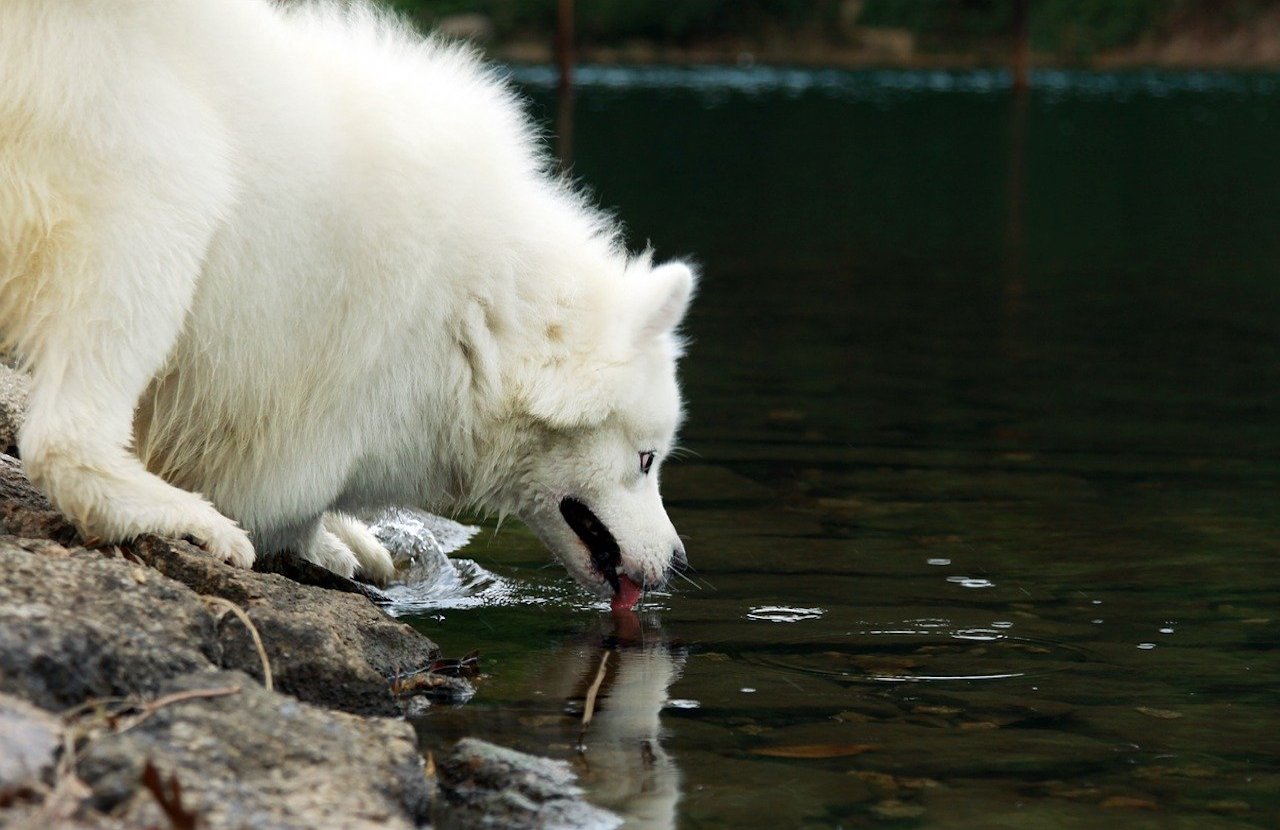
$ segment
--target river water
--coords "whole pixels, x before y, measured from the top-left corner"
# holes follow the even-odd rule
[[[484,678],[465,707],[435,709],[418,722],[427,750],[469,733],[573,762],[593,799],[626,815],[631,827],[1246,828],[1280,827],[1280,87],[1278,75],[1037,73],[1029,100],[1014,101],[1003,73],[583,69],[573,128],[574,173],[626,222],[634,242],[702,261],[702,287],[688,324],[686,457],[663,468],[663,489],[697,572],[621,628],[577,589],[522,527],[488,528],[464,551],[508,587],[469,607],[429,610],[409,618],[455,656],[479,648]],[[554,112],[547,71],[516,70],[540,114]]]

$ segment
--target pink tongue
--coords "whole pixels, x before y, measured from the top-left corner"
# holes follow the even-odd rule
[[[615,612],[622,611],[630,611],[638,602],[642,593],[642,588],[626,575],[619,575],[619,588],[611,602],[611,610]]]

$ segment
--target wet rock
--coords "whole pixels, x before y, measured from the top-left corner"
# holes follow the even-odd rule
[[[298,584],[283,576],[246,571],[220,563],[188,543],[145,536],[130,545],[108,548],[153,567],[155,571],[76,547],[77,533],[26,480],[17,459],[0,455],[0,533],[45,536],[43,541],[11,539],[3,543],[4,565],[13,568],[0,585],[0,691],[17,682],[28,686],[22,695],[47,708],[77,703],[88,696],[150,692],[160,680],[207,665],[239,669],[262,679],[261,661],[249,631],[235,616],[209,610],[201,595],[219,596],[243,608],[262,638],[277,688],[309,702],[360,714],[397,715],[400,710],[388,687],[390,676],[420,668],[440,656],[434,643],[406,624],[391,619],[363,596]]]
[[[157,794],[142,782],[148,763],[154,767],[161,782],[177,781],[176,800],[205,828],[411,828],[427,823],[431,802],[431,781],[427,778],[412,728],[402,722],[379,718],[362,718],[323,710],[265,690],[253,679],[239,672],[203,671],[172,678],[157,690],[163,694],[238,687],[236,694],[177,702],[161,708],[133,729],[92,739],[81,751],[76,773],[91,790],[95,809],[122,818],[128,826],[147,826],[156,819]]]
[[[438,767],[440,795],[436,816],[437,826],[443,830],[467,830],[496,827],[520,830],[539,828],[574,828],[606,830],[622,825],[622,819],[614,814],[586,803],[567,762],[536,757],[474,739],[463,739]]]

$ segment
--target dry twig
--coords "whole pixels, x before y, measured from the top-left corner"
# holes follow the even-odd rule
[[[63,713],[62,749],[54,770],[52,787],[44,791],[44,804],[21,826],[22,830],[34,830],[63,825],[73,818],[83,802],[92,794],[90,788],[77,777],[75,768],[78,757],[89,744],[105,733],[117,735],[136,727],[166,707],[191,700],[220,697],[240,693],[240,685],[175,692],[149,701],[128,697],[93,698]],[[176,829],[194,828],[196,824],[180,824],[170,809],[171,804],[181,809],[180,800],[166,803],[158,793],[157,798]],[[170,783],[171,796],[180,797],[175,780]],[[151,785],[144,779],[144,784],[150,789]]]
[[[197,830],[200,825],[199,816],[185,808],[182,802],[180,783],[176,775],[171,776],[167,782],[163,779],[157,767],[148,759],[143,771],[142,780],[143,785],[153,796],[169,820],[173,830]]]
[[[588,690],[585,698],[582,724],[583,732],[588,727],[593,717],[596,704],[597,697],[606,677],[608,662],[611,652],[603,651],[596,676]]]
[[[260,635],[256,627],[245,611],[238,605],[224,598],[205,594],[202,598],[207,604],[214,605],[232,613],[242,622],[249,632],[260,659],[264,678],[264,687],[269,691],[273,691],[273,676],[269,660]]]

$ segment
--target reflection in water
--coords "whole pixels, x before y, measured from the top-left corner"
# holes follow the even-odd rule
[[[1228,830],[1280,826],[1280,636],[1276,482],[1280,482],[1280,74],[1034,72],[1024,112],[1016,111],[1008,72],[888,72],[584,67],[576,76],[574,172],[657,250],[695,253],[706,267],[688,330],[695,345],[681,369],[691,412],[682,439],[697,455],[663,470],[668,507],[714,591],[677,591],[660,601],[667,633],[699,646],[685,660],[656,648],[610,654],[606,706],[582,735],[581,708],[600,667],[607,629],[583,638],[588,611],[533,537],[513,526],[466,554],[520,589],[518,596],[417,621],[452,655],[479,648],[487,678],[465,708],[431,713],[422,737],[435,746],[466,733],[579,762],[598,798],[644,813],[643,790],[681,792],[674,806],[680,827],[1022,827]],[[679,775],[632,790],[646,740],[679,760]],[[555,117],[554,69],[516,70],[548,121]],[[823,608],[821,617],[787,623],[748,616],[762,608]],[[623,707],[649,714],[625,739],[605,713]],[[669,693],[699,708],[668,706],[656,731],[664,673],[682,674]],[[660,678],[646,689],[627,679],[633,671]]]
[[[623,815],[629,828],[674,828],[681,794],[681,772],[663,745],[662,709],[696,710],[701,703],[691,699],[668,700],[669,687],[680,677],[686,658],[685,648],[669,640],[655,620],[627,613],[593,619],[586,629],[538,656],[538,666],[520,681],[519,700],[501,704],[498,711],[485,706],[503,693],[481,679],[478,696],[463,707],[431,709],[418,723],[425,749],[443,750],[457,738],[468,735],[488,737],[524,751],[561,758],[570,762],[589,801]],[[495,661],[481,657],[487,673]]]
[[[657,625],[644,625],[633,613],[615,617],[608,633],[594,632],[586,639],[565,648],[544,680],[543,688],[557,700],[564,699],[567,717],[560,726],[567,738],[571,733],[576,751],[574,766],[592,802],[616,811],[628,818],[628,827],[673,828],[680,794],[680,771],[661,744],[660,712],[666,704],[669,686],[677,679],[684,662],[684,650],[668,642]]]

